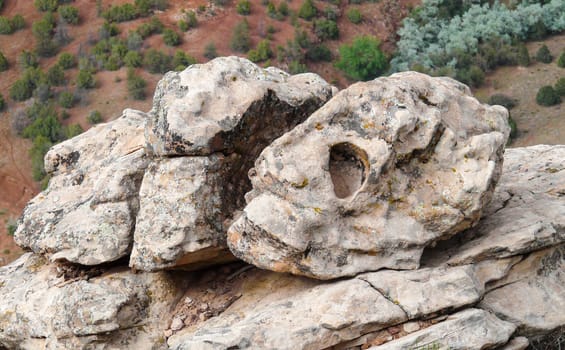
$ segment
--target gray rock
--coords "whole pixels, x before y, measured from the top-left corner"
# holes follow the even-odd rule
[[[337,95],[302,124],[278,139],[263,151],[250,175],[254,189],[247,196],[248,203],[243,214],[228,230],[228,246],[237,257],[262,268],[325,279],[340,277],[383,268],[414,269],[418,267],[423,249],[437,240],[447,238],[477,223],[484,205],[488,202],[501,171],[503,149],[508,135],[507,112],[502,107],[482,105],[472,97],[466,86],[447,78],[432,78],[412,71],[353,85]]]
[[[501,318],[514,323],[518,326],[518,333],[527,336],[545,334],[565,325],[565,281],[565,244],[532,253],[522,261],[511,268],[507,276],[491,285],[491,291],[487,293],[479,305],[480,307],[491,311]]]
[[[158,156],[144,177],[141,189],[141,209],[136,222],[135,237],[130,266],[136,269],[150,271],[181,265],[186,268],[235,259],[227,249],[225,234],[235,215],[245,206],[244,195],[251,187],[247,174],[262,149],[275,139],[304,120],[331,97],[334,89],[316,74],[289,75],[275,68],[263,69],[245,59],[225,56],[200,65],[192,65],[181,73],[169,72],[160,82],[155,95],[153,110],[149,114],[146,132],[148,150]],[[173,159],[162,158],[166,156],[185,156]]]
[[[515,330],[515,326],[511,323],[500,320],[493,315],[483,310],[475,309],[468,309],[451,315],[444,321],[396,340],[387,343],[379,346],[369,348],[375,350],[430,349],[479,350],[493,348],[497,346],[506,344],[509,338]]]
[[[507,344],[497,349],[500,350],[524,350],[528,347],[529,343],[528,339],[524,337],[518,337],[511,339]]]
[[[134,274],[129,271],[121,269],[107,270],[102,276],[96,269],[82,270],[77,267],[49,264],[44,257],[28,253],[9,266],[0,268],[0,294],[2,298],[0,305],[0,346],[12,349],[36,349],[40,348],[57,349],[91,349],[100,344],[105,344],[105,348],[118,348],[157,349],[162,330],[166,327],[165,318],[183,284],[175,281],[164,272],[151,274]],[[77,276],[72,278],[66,275],[77,271]]]
[[[541,145],[525,148],[508,149],[505,154],[505,163],[503,175],[495,193],[492,204],[487,208],[485,218],[467,234],[471,239],[455,243],[448,253],[451,257],[447,263],[453,265],[479,261],[484,259],[509,257],[565,242],[565,178],[563,174],[565,170],[565,146],[561,145],[554,146]]]
[[[15,240],[21,246],[39,253],[49,254],[52,260],[64,260],[85,265],[93,265],[116,260],[128,254],[131,246],[135,217],[139,207],[138,198],[139,187],[147,161],[144,149],[144,113],[125,109],[123,116],[109,123],[99,125],[76,137],[54,146],[45,156],[45,169],[52,176],[47,189],[31,200],[25,208],[15,234]]]

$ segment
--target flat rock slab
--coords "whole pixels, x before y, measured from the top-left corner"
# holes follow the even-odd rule
[[[492,290],[487,293],[479,305],[480,307],[491,311],[501,318],[514,323],[518,326],[518,333],[527,336],[547,334],[565,325],[565,269],[565,244],[532,253],[525,259],[511,268],[507,276],[491,285]]]
[[[447,238],[477,223],[500,175],[504,145],[508,136],[507,111],[500,107],[483,105],[473,98],[466,86],[448,78],[432,78],[412,71],[353,85],[338,94],[302,124],[278,139],[262,152],[250,174],[253,189],[246,197],[248,202],[243,214],[228,230],[228,244],[235,256],[261,268],[325,279],[335,278],[383,268],[414,269],[418,267],[423,249],[434,241]]]
[[[76,267],[50,264],[44,257],[28,253],[9,266],[0,268],[0,345],[10,349],[91,349],[104,342],[107,347],[118,348],[154,349],[153,344],[157,344],[162,334],[160,330],[165,327],[163,321],[170,309],[178,293],[176,283],[165,272],[150,274],[135,274],[127,270],[82,270]],[[139,331],[138,327],[143,327],[143,332]]]
[[[18,223],[14,238],[18,245],[38,253],[48,254],[52,260],[64,260],[85,265],[94,265],[116,260],[128,254],[131,247],[136,214],[139,208],[138,199],[139,188],[147,160],[144,149],[144,128],[145,114],[134,110],[125,110],[120,118],[108,123],[99,125],[78,136],[54,146],[45,156],[45,169],[52,177],[47,188],[28,203]]]
[[[415,349],[454,349],[477,350],[494,348],[497,346],[506,344],[516,327],[512,323],[503,321],[486,311],[477,309],[468,309],[449,316],[445,321],[439,323],[401,338],[384,344],[379,346],[371,347],[372,350],[392,350]]]

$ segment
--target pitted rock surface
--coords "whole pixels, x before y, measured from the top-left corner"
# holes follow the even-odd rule
[[[139,208],[138,197],[139,187],[148,161],[145,152],[144,125],[145,113],[126,109],[121,117],[109,123],[99,125],[78,136],[54,146],[45,156],[45,169],[51,176],[48,188],[33,199],[26,206],[18,224],[15,239],[20,246],[31,249],[35,252],[48,254],[54,260],[64,260],[85,265],[93,265],[116,260],[128,254],[131,248],[132,236],[136,215]]]
[[[140,213],[137,217],[130,266],[136,269],[150,271],[176,266],[196,266],[235,259],[227,248],[225,234],[234,217],[245,205],[244,195],[251,187],[247,174],[263,148],[275,139],[304,120],[332,96],[334,89],[316,74],[309,73],[292,76],[275,68],[263,69],[245,59],[234,57],[216,58],[205,64],[192,65],[181,73],[170,72],[160,81],[146,127],[147,149],[156,157],[143,179],[140,196]]]
[[[262,268],[325,279],[335,278],[383,268],[414,269],[418,267],[423,249],[437,240],[445,239],[477,223],[500,175],[504,148],[508,135],[507,111],[503,107],[479,104],[466,86],[448,78],[432,78],[412,71],[353,85],[339,93],[305,122],[278,139],[262,152],[250,174],[253,189],[246,197],[248,203],[242,216],[228,230],[228,246],[237,257]]]

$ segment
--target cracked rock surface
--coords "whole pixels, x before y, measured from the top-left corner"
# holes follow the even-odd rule
[[[246,197],[248,203],[242,215],[228,230],[228,245],[237,257],[262,268],[323,279],[331,279],[384,268],[401,269],[418,268],[423,248],[437,240],[447,238],[477,223],[484,205],[488,203],[501,171],[503,150],[508,136],[507,111],[501,107],[479,104],[466,86],[447,78],[433,78],[413,72],[406,72],[364,83],[358,83],[339,93],[306,121],[274,142],[262,152],[250,173],[253,189]]]

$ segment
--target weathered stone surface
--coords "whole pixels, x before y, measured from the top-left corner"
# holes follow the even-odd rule
[[[487,207],[485,217],[478,225],[466,234],[470,239],[456,242],[447,253],[452,256],[447,263],[452,265],[492,258],[501,258],[524,253],[565,242],[565,171],[565,146],[561,145],[554,146],[540,145],[526,148],[508,149],[505,154],[504,174],[495,192],[492,203]]]
[[[263,69],[246,59],[234,56],[217,58],[205,64],[195,64],[180,72],[168,72],[157,86],[146,133],[149,147],[158,155],[208,155],[216,152],[233,153],[241,149],[258,148],[254,151],[258,155],[261,149],[281,134],[304,120],[333,95],[333,88],[316,74],[308,73],[291,76],[283,71],[273,67]]]
[[[468,309],[449,316],[446,320],[442,322],[388,343],[370,348],[375,350],[428,349],[453,349],[478,350],[494,348],[498,345],[504,345],[515,330],[515,325],[509,322],[502,321],[486,311],[477,309]]]
[[[389,301],[365,281],[355,279],[328,284],[316,283],[287,275],[281,275],[266,271],[253,270],[247,273],[240,285],[240,289],[235,291],[242,296],[219,316],[177,333],[167,340],[171,349],[227,349],[231,347],[270,349],[321,349],[359,336],[367,332],[404,321],[406,316],[400,307]],[[190,301],[197,305],[202,303],[197,297],[193,296]]]
[[[149,271],[180,265],[184,266],[222,261],[235,258],[228,251],[224,234],[233,220],[233,214],[242,209],[245,204],[244,195],[251,187],[247,174],[261,151],[272,141],[304,120],[332,96],[333,88],[317,75],[309,73],[291,76],[275,68],[263,69],[245,59],[225,56],[200,65],[193,65],[184,71],[168,73],[160,82],[155,95],[154,106],[149,115],[146,133],[148,150],[158,156],[184,156],[176,159],[157,158],[144,177],[141,189],[141,209],[136,222],[135,239],[130,265],[134,268]]]
[[[486,294],[479,306],[493,312],[499,317],[514,323],[518,326],[519,334],[528,336],[533,335],[546,334],[565,325],[565,281],[565,244],[535,252],[519,263],[514,265],[506,277],[494,283],[490,286],[492,290]]]
[[[109,123],[99,125],[76,137],[54,146],[45,156],[45,169],[52,176],[48,188],[33,199],[26,207],[18,224],[15,239],[20,246],[31,249],[35,252],[49,254],[52,260],[65,260],[86,265],[93,265],[115,260],[128,254],[131,247],[132,236],[138,205],[138,190],[147,162],[144,150],[144,113],[125,109],[123,116]]]
[[[462,307],[479,301],[485,288],[476,277],[473,265],[454,268],[421,269],[413,271],[404,271],[384,270],[373,273],[360,275],[358,278],[365,280],[390,300],[400,306],[410,319],[414,319],[449,309],[458,309]]]
[[[0,305],[0,345],[10,349],[92,349],[104,344],[104,348],[115,348],[158,349],[162,335],[160,330],[165,328],[167,314],[182,287],[182,283],[173,280],[165,272],[150,274],[134,274],[129,271],[121,269],[106,271],[107,274],[97,276],[102,272],[92,269],[88,271],[70,267],[51,265],[43,257],[29,253],[11,265],[0,269],[0,294],[2,298]],[[67,275],[74,272],[78,273],[76,277]],[[69,269],[63,272],[63,268]]]
[[[528,347],[529,343],[528,339],[524,337],[518,337],[511,339],[507,344],[497,349],[500,350],[524,350]]]
[[[236,256],[261,268],[325,279],[340,277],[383,268],[412,269],[418,268],[422,249],[436,240],[446,238],[476,223],[500,175],[504,145],[508,134],[507,113],[503,108],[482,105],[471,96],[467,87],[448,78],[432,78],[411,71],[353,85],[337,95],[302,124],[278,139],[263,151],[250,174],[254,190],[247,195],[248,203],[243,214],[231,227],[228,233],[228,245]]]
[[[229,163],[234,161],[221,155],[213,155],[209,157],[181,157],[158,160],[149,166],[144,176],[140,191],[140,211],[137,217],[134,245],[130,259],[130,266],[142,270],[152,270],[173,265],[186,265],[192,262],[221,260],[231,256],[225,242],[225,235],[220,234],[228,229],[222,225],[230,218],[229,206],[225,204],[231,202],[230,193],[222,191],[226,177],[229,177]],[[185,261],[177,261],[184,256],[188,256]]]

